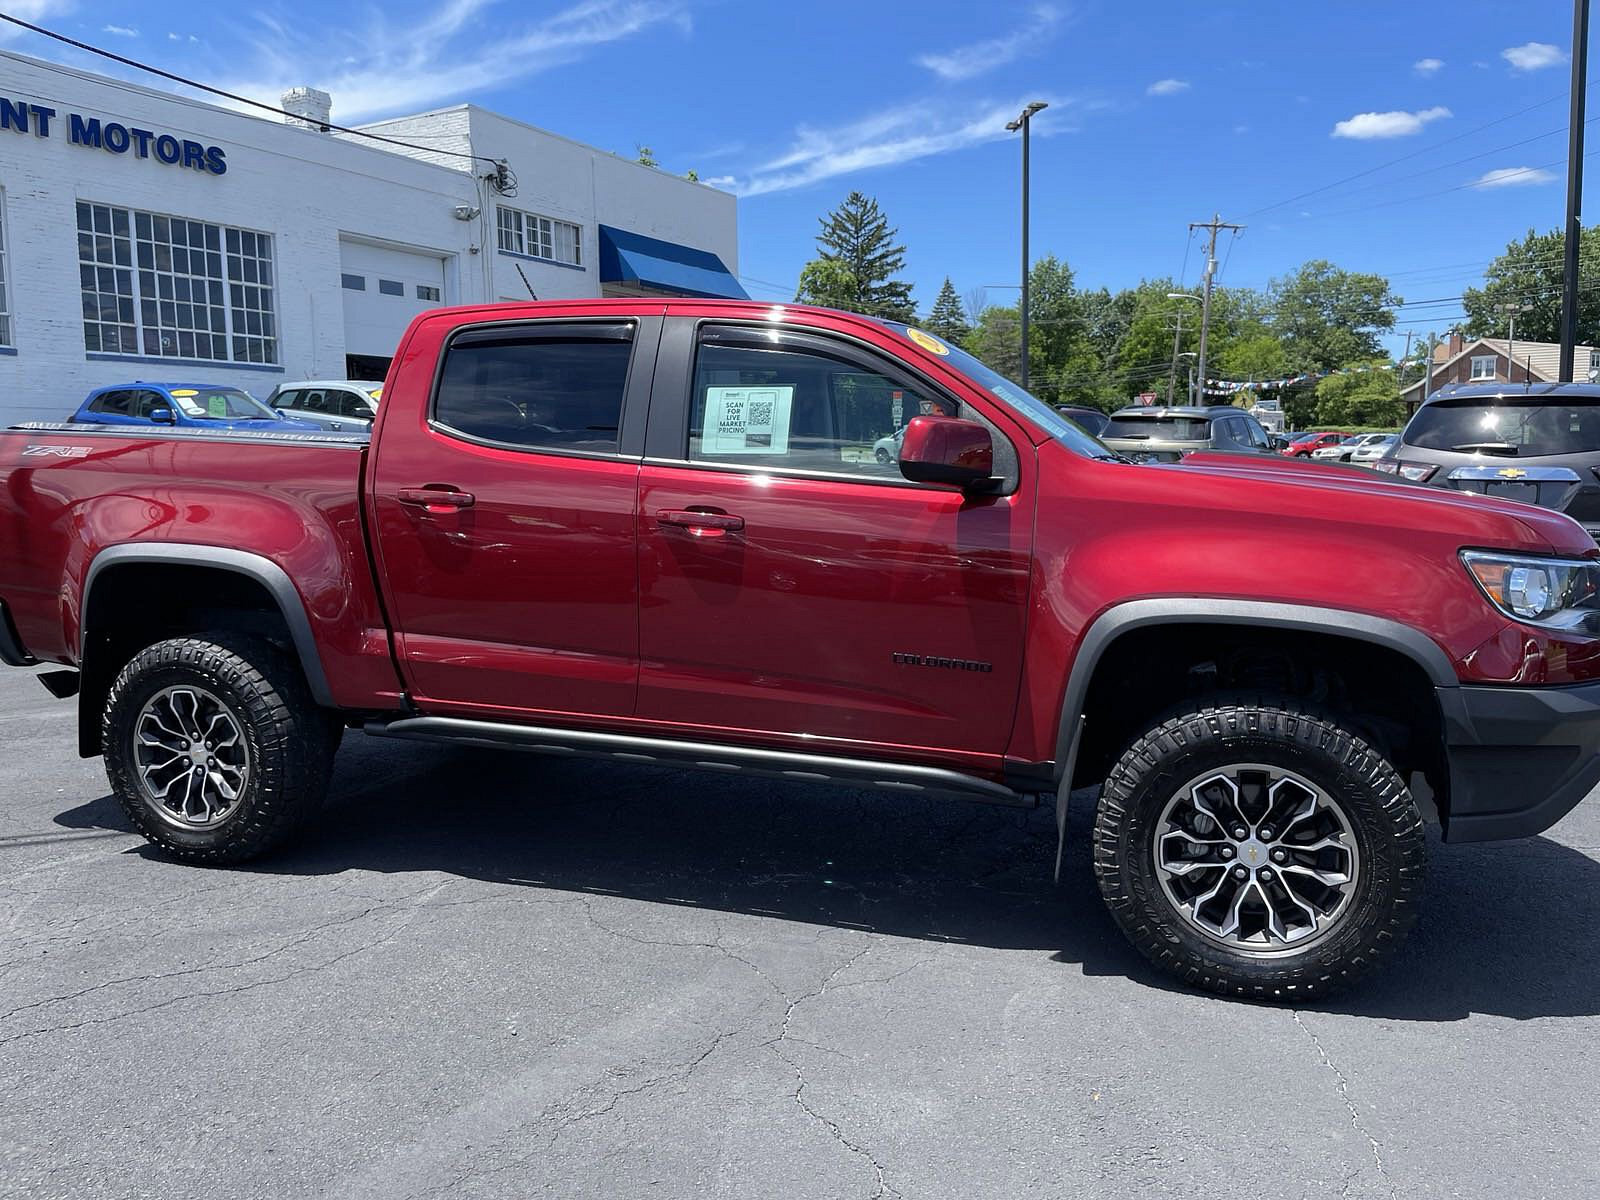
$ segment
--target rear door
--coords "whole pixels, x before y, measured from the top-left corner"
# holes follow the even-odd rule
[[[499,322],[456,329],[446,338],[430,395],[418,374],[406,375],[400,402],[391,394],[377,441],[370,487],[381,574],[407,684],[423,710],[537,719],[547,715],[627,716],[634,710],[638,653],[635,509],[643,418],[661,318],[625,316]],[[433,360],[412,341],[414,359]]]
[[[1004,751],[1017,701],[1030,564],[1032,449],[1013,424],[857,341],[813,330],[682,318],[670,320],[651,408],[648,451],[640,486],[640,718],[817,752],[879,748],[940,759],[950,751],[974,765]],[[990,424],[1007,494],[974,498],[904,480],[895,461],[878,462],[874,444],[921,411],[966,416]]]

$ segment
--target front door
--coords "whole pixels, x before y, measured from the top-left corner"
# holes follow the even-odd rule
[[[962,400],[853,343],[809,331],[733,325],[693,327],[686,321],[671,324],[651,408],[650,451],[640,485],[640,718],[820,753],[937,747],[961,752],[975,766],[1004,751],[1017,702],[1030,564],[1031,512],[1020,475],[1032,476],[1031,447],[1020,458],[999,426]],[[879,447],[919,412],[988,420],[1010,481],[1009,494],[969,499],[954,491],[909,483]],[[664,365],[677,357],[685,366],[675,382]]]
[[[505,323],[460,330],[447,341],[434,393],[426,402],[394,402],[375,444],[373,510],[384,583],[407,685],[424,711],[535,719],[551,714],[627,716],[634,707],[637,675],[637,612],[635,506],[640,454],[623,450],[624,409],[630,386],[647,391],[659,317]]]

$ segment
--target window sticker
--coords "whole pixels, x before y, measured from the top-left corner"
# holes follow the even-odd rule
[[[208,397],[208,413],[211,418],[226,418],[228,414],[228,401],[226,395],[214,394]]]
[[[949,347],[931,335],[919,329],[910,328],[906,330],[908,338],[921,348],[929,352],[942,357],[950,355]]]
[[[193,389],[174,389],[170,394],[177,404],[190,417],[200,417],[205,415],[206,410],[195,398],[198,392]]]
[[[761,454],[781,455],[788,452],[791,411],[794,390],[793,386],[756,388],[712,386],[706,389],[706,404],[701,453],[708,455]]]

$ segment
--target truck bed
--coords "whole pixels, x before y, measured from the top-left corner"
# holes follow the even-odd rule
[[[35,660],[73,665],[79,662],[80,601],[92,566],[114,548],[120,562],[161,555],[163,546],[233,547],[276,564],[299,593],[325,660],[331,701],[343,706],[363,707],[388,704],[399,691],[365,544],[361,490],[368,438],[361,435],[148,430],[72,423],[29,423],[0,432],[0,561],[7,565],[3,605],[19,644]]]

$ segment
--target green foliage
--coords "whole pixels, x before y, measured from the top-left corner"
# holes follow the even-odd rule
[[[1013,380],[1020,379],[1020,319],[1017,307],[990,306],[982,310],[977,322],[962,344],[965,349],[1001,375]]]
[[[1314,424],[1338,429],[1355,425],[1389,428],[1397,426],[1403,419],[1404,409],[1394,371],[1389,370],[1370,370],[1326,377],[1315,386]]]
[[[1559,230],[1537,235],[1531,229],[1523,239],[1512,242],[1486,269],[1484,287],[1464,289],[1463,306],[1467,315],[1465,330],[1471,337],[1506,337],[1509,314],[1497,311],[1499,305],[1530,305],[1530,309],[1516,314],[1517,340],[1556,342],[1559,338],[1563,275],[1564,240]],[[1600,225],[1582,230],[1579,248],[1582,285],[1579,290],[1577,343],[1593,346],[1600,337],[1600,293],[1591,284],[1600,256]]]
[[[904,267],[905,248],[895,240],[898,231],[891,228],[875,200],[857,191],[850,193],[839,207],[820,220],[821,230],[817,238],[819,257],[806,267],[797,300],[818,303],[807,298],[806,276],[818,261],[842,265],[844,272],[830,271],[830,306],[867,315],[908,322],[916,317],[909,283],[894,277]],[[832,291],[847,278],[854,282],[849,296],[841,296]]]
[[[855,276],[842,261],[824,258],[810,261],[802,271],[796,298],[797,302],[835,309],[852,310],[859,298],[860,288]]]
[[[1401,302],[1381,275],[1347,272],[1324,260],[1313,260],[1287,276],[1272,281],[1268,295],[1273,333],[1286,344],[1295,367],[1317,371],[1332,369],[1382,355],[1379,333],[1394,327],[1394,314],[1386,306]]]
[[[636,145],[636,162],[641,165],[649,167],[657,167],[658,163],[651,148],[645,145]]]
[[[685,174],[684,178],[691,182],[699,182],[699,177],[698,173],[695,169],[691,168]]]
[[[932,310],[923,327],[950,342],[962,344],[972,330],[964,315],[962,303],[948,275],[939,292]]]

